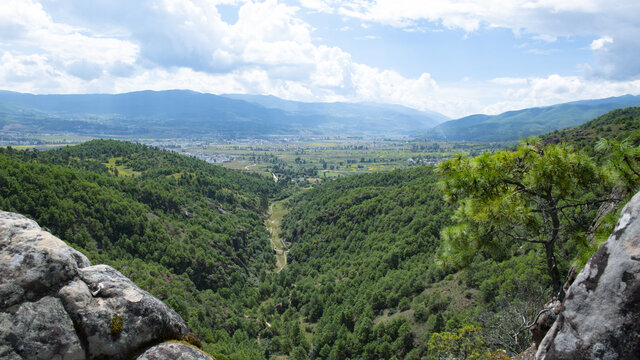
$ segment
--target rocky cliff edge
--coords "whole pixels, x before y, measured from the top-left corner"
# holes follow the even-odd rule
[[[538,348],[536,359],[640,359],[640,194],[638,192],[624,208],[613,233],[606,242],[592,257],[580,272],[567,292],[562,311]]]
[[[174,342],[162,343],[168,340],[180,340],[191,337],[189,328],[181,317],[158,299],[139,288],[127,278],[108,265],[92,265],[85,256],[40,227],[37,223],[21,215],[0,211],[0,359],[146,359],[150,360],[177,359],[212,359],[208,355],[189,345]]]

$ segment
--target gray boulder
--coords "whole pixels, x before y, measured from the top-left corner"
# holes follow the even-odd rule
[[[33,221],[21,215],[0,211],[0,359],[128,359],[149,347],[170,339],[182,339],[191,331],[183,319],[161,301],[139,288],[127,278],[108,265],[92,265],[86,257],[49,233],[43,230]]]
[[[72,279],[78,275],[78,269],[91,265],[88,259],[80,253],[49,233],[44,231],[33,221],[21,215],[5,212],[0,212],[0,275],[0,308],[4,308],[27,301],[31,301],[54,292],[65,282]]]
[[[150,348],[137,358],[135,360],[211,360],[212,358],[207,354],[192,346],[180,343],[172,342],[166,342]]]
[[[98,265],[85,268],[79,270],[80,280],[72,282],[60,290],[60,295],[72,319],[81,325],[81,336],[86,340],[88,353],[91,358],[123,358],[122,355],[131,354],[142,347],[167,339],[179,339],[184,337],[190,330],[180,316],[159,300],[136,286],[127,278],[108,265]]]
[[[0,351],[0,355],[9,358],[40,359],[44,360],[53,359],[73,359],[80,360],[85,358],[85,354],[71,320],[67,315],[60,300],[54,297],[46,296],[35,302],[27,302],[14,306],[13,313],[0,313],[0,338],[7,348],[13,349],[13,357]]]
[[[606,242],[593,256],[578,275],[568,291],[563,305],[564,309],[541,343],[536,354],[536,359],[638,359],[640,355],[640,193],[635,195],[623,210],[613,233]]]

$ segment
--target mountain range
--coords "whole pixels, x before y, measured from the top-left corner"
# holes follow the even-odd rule
[[[623,96],[592,100],[585,100],[565,103],[544,107],[538,107],[506,112],[498,115],[489,115],[477,114],[445,122],[417,136],[419,139],[458,141],[510,141],[529,136],[542,134],[554,130],[578,126],[590,120],[615,109],[636,106],[640,106],[640,96],[625,95]]]
[[[348,126],[357,131],[362,131],[369,127],[375,129],[388,129],[386,131],[410,133],[415,132],[418,127],[429,128],[451,119],[444,115],[430,110],[420,111],[399,105],[372,103],[347,103],[343,102],[321,103],[311,103],[285,100],[272,96],[236,94],[224,95],[224,97],[245,101],[271,109],[279,109],[300,116],[311,116],[337,120],[336,124],[331,122],[322,126],[331,131],[331,126],[336,128]],[[348,125],[342,122],[346,121]]]
[[[36,95],[0,90],[0,128],[4,133],[27,134],[70,134],[90,136],[128,136],[185,138],[200,137],[239,137],[269,135],[410,136],[419,140],[452,141],[512,141],[520,138],[579,125],[615,109],[640,105],[640,96],[627,95],[602,99],[577,101],[549,106],[510,111],[497,115],[476,114],[454,120],[434,111],[420,111],[398,105],[367,103],[311,103],[285,100],[272,96],[231,94],[216,95],[183,90],[145,91],[117,94]]]
[[[422,112],[400,106],[395,106],[358,103],[307,103],[288,101],[266,96],[213,95],[183,90],[165,91],[146,91],[118,94],[54,95],[37,95],[0,91],[0,128],[18,130],[25,132],[57,132],[62,131],[90,135],[131,135],[185,137],[200,136],[244,136],[292,134],[391,135],[409,134],[416,131],[430,128],[449,118],[434,112]]]

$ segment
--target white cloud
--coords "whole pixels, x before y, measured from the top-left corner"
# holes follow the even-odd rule
[[[556,41],[557,41],[557,36],[550,35],[546,34],[540,34],[532,36],[533,39],[542,41],[548,43],[552,43]]]
[[[599,78],[623,81],[636,79],[640,78],[640,58],[637,53],[640,53],[640,31],[633,36],[623,35],[605,36],[591,42],[591,48],[594,52],[596,63],[595,67],[587,66],[584,68],[586,77],[591,78]]]
[[[492,91],[501,93],[501,100],[484,107],[480,112],[491,114],[495,114],[510,110],[532,107],[546,106],[566,102],[588,99],[595,99],[633,94],[640,94],[640,80],[621,82],[608,80],[588,79],[577,76],[563,76],[556,74],[543,78],[509,78],[495,79],[491,81],[501,87]]]
[[[14,55],[8,52],[4,52],[0,58],[0,81],[3,85],[3,88],[21,92],[42,93],[69,93],[92,92],[101,92],[100,85],[94,76],[84,76],[84,78],[70,73],[51,64],[50,60],[47,56],[34,54],[30,55]]]
[[[429,98],[433,98],[439,87],[429,74],[424,73],[417,79],[408,79],[393,71],[387,70],[381,71],[362,64],[353,64],[353,70],[351,74],[351,80],[355,90],[357,99],[363,101],[379,101],[386,98],[389,103],[403,104],[412,107],[424,109],[428,108],[431,102]]]
[[[223,21],[215,6],[219,1],[195,0],[166,0],[155,2],[136,2],[124,11],[124,0],[97,0],[90,5],[81,0],[53,1],[45,2],[45,7],[31,0],[10,0],[11,4],[4,3],[2,23],[12,25],[0,27],[0,31],[21,35],[11,39],[3,37],[0,49],[6,54],[0,73],[0,81],[11,89],[36,92],[84,92],[88,91],[113,92],[153,89],[189,88],[198,91],[218,93],[238,92],[272,94],[295,100],[319,101],[338,100],[392,102],[425,109],[436,105],[437,84],[428,73],[414,79],[407,78],[394,71],[382,70],[353,62],[350,55],[340,48],[313,44],[311,26],[297,17],[298,8],[274,0],[232,2],[239,6],[237,23],[231,25]],[[327,1],[303,2],[306,7],[321,7]],[[65,19],[64,23],[53,19]]]
[[[310,77],[311,82],[315,87],[335,89],[335,91],[344,92],[351,61],[350,55],[335,46],[331,48],[324,46],[318,47],[315,57],[317,61],[315,70]]]
[[[634,79],[640,77],[640,59],[636,56],[640,51],[640,23],[636,17],[640,12],[640,1],[632,0],[442,0],[434,1],[392,0],[342,0],[335,6],[342,15],[370,22],[374,22],[412,30],[424,21],[437,24],[450,29],[461,29],[467,32],[473,32],[483,28],[506,28],[518,35],[526,34],[537,40],[548,42],[554,42],[560,37],[570,38],[576,36],[595,37],[591,47],[597,60],[593,72],[586,75],[612,79]]]
[[[333,13],[333,8],[327,1],[323,0],[300,0],[300,2],[301,6],[314,11],[326,13]]]
[[[579,34],[594,34],[607,27],[626,24],[637,28],[636,15],[640,9],[640,4],[634,1],[614,0],[581,0],[577,1],[567,0],[442,0],[435,1],[393,0],[374,0],[370,1],[352,0],[344,0],[335,5],[343,15],[396,26],[409,26],[420,20],[440,23],[448,28],[458,28],[469,32],[477,30],[482,26],[509,28],[516,32],[526,31],[545,41],[551,41],[554,37]],[[583,20],[591,20],[585,24]]]
[[[118,61],[122,63],[134,63],[139,50],[137,46],[129,41],[86,35],[87,29],[71,26],[54,22],[38,3],[28,0],[8,0],[0,3],[0,45],[4,49],[9,49],[16,54],[22,54],[37,53],[44,56],[52,62],[56,62],[66,66],[72,66],[81,60],[86,63],[97,64],[102,66],[112,64]]]
[[[547,105],[565,101],[640,93],[640,84],[634,78],[640,71],[640,63],[633,49],[640,49],[640,39],[636,24],[629,16],[638,6],[631,4],[619,11],[617,30],[610,31],[609,20],[595,19],[588,30],[588,22],[603,11],[612,18],[616,16],[599,1],[525,1],[473,0],[425,2],[405,0],[356,1],[352,0],[307,0],[293,6],[274,0],[143,0],[139,1],[109,0],[5,0],[0,3],[0,83],[4,89],[41,93],[121,92],[148,89],[156,90],[182,88],[211,93],[246,93],[269,94],[293,100],[316,101],[374,101],[400,104],[420,109],[431,109],[456,118],[476,112],[495,113],[516,108]],[[392,70],[380,69],[354,61],[349,53],[338,47],[316,44],[312,26],[298,16],[306,10],[334,13],[363,19],[362,27],[374,21],[415,30],[424,19],[448,28],[458,28],[470,31],[495,26],[507,27],[517,32],[531,32],[539,40],[551,42],[557,37],[575,34],[598,34],[591,46],[597,64],[584,66],[585,77],[553,75],[539,78],[497,78],[483,84],[469,79],[456,84],[439,84],[427,71],[412,79]],[[223,3],[238,7],[238,20],[233,24],[225,23],[216,6]]]
[[[604,48],[607,44],[611,44],[613,43],[613,39],[609,36],[605,36],[598,39],[592,41],[590,48],[593,50],[600,50]]]
[[[508,78],[504,77],[506,78],[495,78],[490,80],[491,83],[495,83],[496,84],[509,86],[516,85],[525,85],[528,81],[527,79],[523,78]]]
[[[91,4],[77,0],[36,2],[32,0],[9,0],[0,4],[0,49],[3,53],[0,69],[0,81],[9,89],[32,92],[117,92],[150,89],[154,90],[184,88],[213,93],[263,93],[299,100],[339,100],[393,102],[427,109],[437,85],[427,73],[416,79],[408,79],[393,71],[381,70],[353,62],[350,55],[340,48],[314,44],[311,35],[312,27],[297,17],[298,8],[274,0],[258,1],[229,1],[239,7],[237,22],[232,25],[223,21],[215,6],[221,1],[193,0],[168,0],[127,4],[119,0],[97,0]],[[317,1],[302,4],[317,7],[327,2]]]
[[[100,88],[98,79],[105,77],[119,76],[127,73],[126,68],[134,65],[140,51],[137,45],[126,40],[93,36],[84,28],[54,22],[39,3],[28,0],[8,0],[0,3],[0,49],[2,56],[0,67],[0,82],[4,88],[20,91],[47,93],[83,92],[93,89]]]
[[[367,35],[358,37],[354,38],[357,40],[375,40],[379,38],[378,36],[372,35]]]

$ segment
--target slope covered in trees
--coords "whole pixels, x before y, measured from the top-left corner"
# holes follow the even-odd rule
[[[393,358],[418,359],[424,356],[436,357],[436,351],[429,349],[433,334],[440,334],[435,338],[448,338],[458,331],[472,332],[479,343],[473,348],[487,354],[489,349],[506,348],[513,354],[528,347],[527,332],[517,331],[521,314],[531,319],[551,292],[548,286],[551,282],[546,270],[544,252],[528,246],[513,246],[497,259],[479,251],[468,268],[459,272],[443,263],[440,254],[440,231],[451,223],[452,207],[445,202],[433,167],[421,167],[413,170],[349,177],[320,185],[291,201],[291,211],[283,223],[283,236],[293,243],[289,255],[290,265],[280,274],[266,278],[260,289],[263,301],[260,312],[272,326],[261,335],[270,354],[289,354],[293,356],[306,353],[316,359],[364,359]],[[563,259],[561,269],[565,272],[576,244],[570,241],[559,252]],[[502,318],[517,319],[508,325]]]
[[[428,285],[441,276],[433,260],[438,244],[439,229],[447,222],[450,212],[435,185],[437,178],[432,169],[426,167],[409,171],[386,173],[346,178],[319,187],[304,194],[292,203],[292,210],[283,224],[284,236],[292,241],[293,247],[289,255],[292,262],[286,271],[286,283],[279,279],[272,285],[279,296],[275,301],[288,307],[284,315],[301,319],[311,331],[312,357],[325,359],[406,357],[413,350],[412,357],[420,355],[421,349],[415,349],[414,342],[424,333],[445,325],[441,318],[431,318],[429,330],[422,322],[430,317],[426,306],[447,308],[437,295],[429,302],[425,292]],[[417,322],[413,316],[414,308],[420,308],[422,318]]]
[[[580,150],[579,159],[595,154],[593,145],[602,134],[621,142],[638,127],[637,109],[615,111],[580,128],[595,129],[586,142],[565,132],[565,144],[544,147],[542,142],[458,162],[461,166],[485,167],[493,163],[500,171],[476,172],[449,179],[477,184],[477,192],[453,191],[454,205],[467,203],[464,197],[482,195],[476,200],[473,217],[455,216],[453,206],[445,202],[442,177],[433,167],[349,177],[323,183],[290,199],[280,236],[292,245],[288,255],[289,265],[280,273],[273,273],[273,256],[264,226],[268,198],[283,197],[282,188],[271,179],[241,174],[183,156],[132,143],[103,140],[46,152],[0,149],[0,209],[25,213],[99,262],[109,263],[177,310],[205,342],[205,348],[220,359],[287,357],[291,359],[413,359],[463,357],[474,351],[480,357],[495,349],[505,349],[511,355],[526,349],[530,341],[526,326],[550,297],[556,271],[550,273],[544,246],[540,242],[505,241],[481,230],[494,229],[492,221],[502,221],[498,227],[518,237],[542,241],[548,232],[539,233],[546,215],[523,206],[536,204],[538,194],[503,193],[515,181],[528,186],[521,191],[544,192],[553,178],[548,172],[557,168],[554,154],[572,160]],[[572,264],[591,252],[599,242],[588,240],[585,234],[594,216],[595,206],[579,207],[577,212],[561,213],[561,229],[552,247],[557,273],[563,278]],[[617,178],[613,174],[621,172],[613,165],[626,155],[630,169],[639,170],[640,158],[632,146],[583,163],[628,184],[638,186],[632,170]],[[452,241],[441,241],[442,230],[468,219],[478,232],[455,238],[461,247],[455,250]],[[608,189],[583,188],[586,193],[568,193],[570,201],[586,202],[605,194]],[[564,198],[554,203],[538,203],[563,212],[569,209]],[[512,160],[513,175],[499,167]],[[605,218],[603,235],[613,226]],[[505,217],[504,210],[523,211]],[[452,255],[464,256],[464,267]],[[481,215],[496,210],[490,219]]]
[[[244,309],[255,307],[258,293],[252,285],[258,282],[259,274],[273,267],[273,258],[263,223],[263,214],[267,206],[267,198],[278,190],[273,180],[238,173],[194,159],[140,145],[122,142],[100,140],[73,147],[44,152],[0,149],[0,208],[28,215],[90,257],[93,262],[112,264],[135,282],[166,302],[181,314],[206,342],[228,343],[230,334],[254,324],[243,324]],[[115,176],[127,172],[133,176]]]
[[[531,341],[527,326],[565,280],[570,267],[589,257],[599,242],[598,236],[608,235],[613,224],[605,218],[596,234],[588,234],[598,207],[620,177],[608,168],[603,158],[592,159],[581,143],[568,138],[566,144],[547,146],[537,141],[522,144],[518,149],[483,155],[464,164],[473,167],[455,179],[463,192],[451,192],[479,225],[476,230],[458,232],[458,249],[452,249],[452,242],[440,243],[443,229],[461,220],[444,201],[444,194],[438,184],[446,174],[437,174],[429,167],[389,173],[352,177],[323,184],[301,195],[290,203],[291,211],[282,224],[284,237],[293,243],[289,258],[292,262],[287,270],[261,284],[261,294],[276,294],[272,297],[264,296],[262,315],[275,326],[266,331],[269,353],[293,355],[304,359],[305,350],[314,359],[440,358],[467,356],[474,350],[479,357],[497,349],[505,349],[511,356],[529,347]],[[479,195],[476,206],[465,207],[465,197]],[[619,137],[620,132],[601,132],[602,136]],[[464,256],[464,268],[453,256]],[[475,183],[478,194],[466,190]],[[498,234],[500,228],[509,234]],[[467,348],[460,343],[474,344]],[[539,202],[541,196],[549,202]]]
[[[470,267],[458,272],[443,262],[440,253],[440,231],[451,223],[452,207],[445,202],[438,184],[439,176],[433,167],[420,167],[412,170],[350,177],[327,183],[308,191],[291,202],[291,211],[283,223],[283,236],[292,242],[288,268],[276,276],[268,278],[261,286],[263,316],[275,327],[268,329],[268,351],[276,354],[308,351],[313,359],[362,359],[395,358],[418,359],[424,356],[436,356],[429,346],[433,334],[446,337],[464,329],[475,334],[478,343],[474,349],[486,352],[490,349],[506,348],[513,354],[528,347],[527,331],[517,331],[521,314],[530,319],[551,292],[548,286],[551,282],[545,267],[544,253],[531,246],[511,246],[497,259],[479,251],[472,259]],[[561,266],[562,272],[567,269],[576,244],[570,241],[559,253],[563,260]],[[291,341],[299,331],[309,335],[298,341]],[[505,325],[503,318],[513,317],[517,320]]]
[[[585,149],[594,149],[597,142],[600,138],[608,138],[620,141],[629,138],[635,146],[640,144],[640,107],[632,107],[628,108],[615,110],[594,119],[578,127],[553,131],[540,137],[546,143],[568,142]]]
[[[617,109],[575,128],[556,131],[541,136],[542,141],[547,144],[568,143],[590,155],[609,172],[618,179],[617,192],[633,193],[639,182],[640,174],[640,107],[631,107],[624,109]]]

